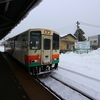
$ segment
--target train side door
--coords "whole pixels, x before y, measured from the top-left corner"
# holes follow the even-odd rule
[[[22,43],[21,41],[22,47],[21,57],[21,61],[24,65],[25,63],[25,56],[27,53],[27,46],[26,45],[27,37],[26,36],[22,38]]]
[[[42,62],[41,63],[42,65],[51,64],[52,58],[52,36],[50,36],[42,35],[42,60],[41,58]]]

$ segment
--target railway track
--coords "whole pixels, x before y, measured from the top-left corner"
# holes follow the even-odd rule
[[[87,92],[87,94],[91,94],[94,97],[100,98],[100,94],[99,93],[100,93],[100,91],[97,89],[100,88],[100,80],[86,75],[79,72],[73,71],[72,70],[68,70],[69,69],[61,68],[61,67],[59,69],[61,72],[58,71],[56,74],[58,73],[59,74],[59,73],[67,73],[67,76],[66,77],[68,80],[70,76],[70,80],[71,80],[79,84],[82,84],[84,86],[89,88],[87,90],[85,90]],[[89,93],[89,90],[91,91],[91,93]],[[97,94],[97,96],[94,95]],[[62,76],[64,76],[64,74]],[[84,91],[84,88],[83,91]],[[97,92],[98,92],[98,95]],[[82,89],[81,89],[82,90]],[[87,92],[88,91],[88,92]]]
[[[94,100],[94,98],[84,92],[84,93],[78,89],[75,88],[60,80],[53,76],[49,76],[60,82],[66,86],[70,88],[76,92],[77,92],[81,95],[82,95],[88,99],[90,100]]]
[[[80,73],[67,69],[60,67],[59,66],[60,69],[71,72],[72,73],[74,73],[83,77],[86,77],[87,78],[95,81],[100,82],[100,80],[86,75]]]
[[[46,85],[45,84],[45,83],[40,80],[37,76],[32,77],[38,82],[40,83],[38,84],[40,84],[45,88],[52,94],[59,100],[64,100],[64,98],[62,97],[54,91],[49,87]]]
[[[75,94],[76,95],[78,96],[72,97],[76,100],[78,99],[87,100],[93,100],[95,99],[91,96],[75,88],[60,80],[52,75],[48,76],[49,77],[46,76],[47,81],[48,80],[51,80],[51,77],[53,79],[54,83],[59,84],[59,83],[64,86],[66,86],[64,87],[70,89],[71,92],[72,90]],[[43,83],[41,84],[53,93],[59,98],[61,99],[59,100],[67,100],[65,99],[70,100],[72,100],[72,98],[70,97],[67,98],[62,95],[58,93],[57,92],[57,91],[52,88],[52,87],[48,85],[48,82],[47,84],[44,77],[39,77],[38,80],[40,83],[40,84]],[[60,88],[58,87],[57,86],[57,85],[55,85],[55,87]],[[70,95],[68,94],[66,93],[66,95]],[[63,86],[59,86],[61,87]],[[59,90],[61,89],[57,89]],[[48,79],[47,80],[47,78],[48,78]],[[64,91],[64,90],[63,89],[63,91]],[[66,91],[65,90],[65,92],[66,92]],[[73,95],[73,94],[72,93],[72,95]]]
[[[61,80],[65,83],[74,88],[78,90],[84,94],[84,93],[90,97],[94,100],[98,100],[99,97],[100,99],[100,94],[98,90],[99,87],[100,89],[100,80],[98,79],[93,78],[83,74],[76,72],[75,72],[71,70],[60,67],[59,66],[59,70],[56,72],[52,73],[52,76],[57,78],[59,80],[61,79],[59,77],[61,76],[62,79]],[[62,73],[64,74],[61,74]]]

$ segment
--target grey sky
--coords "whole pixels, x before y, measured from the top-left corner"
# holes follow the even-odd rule
[[[31,11],[27,17],[23,20],[21,22],[17,27],[12,30],[10,34],[5,37],[8,38],[15,35],[20,33],[30,28],[35,28],[39,27],[51,29],[56,31],[60,33],[60,36],[70,34],[68,33],[74,34],[74,33],[76,29],[76,23],[77,21],[86,23],[95,25],[100,26],[100,0],[43,0],[42,3],[38,4],[40,5],[38,6]],[[92,27],[84,25],[81,23],[80,22],[80,27],[85,33],[85,35],[86,37],[94,35],[100,34],[100,28]]]

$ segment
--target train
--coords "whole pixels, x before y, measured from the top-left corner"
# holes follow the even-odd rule
[[[6,40],[5,39],[4,48],[4,52],[8,53],[9,54],[14,58],[20,62],[22,64],[23,64],[28,71],[31,75],[39,75],[43,74],[50,73],[54,70],[57,70],[58,68],[59,59],[60,55],[60,37],[59,33],[56,32],[52,30],[43,28],[33,28],[29,29],[21,33]]]

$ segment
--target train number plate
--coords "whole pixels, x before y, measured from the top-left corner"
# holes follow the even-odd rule
[[[50,60],[46,59],[48,60],[44,60],[45,63],[50,62]]]

